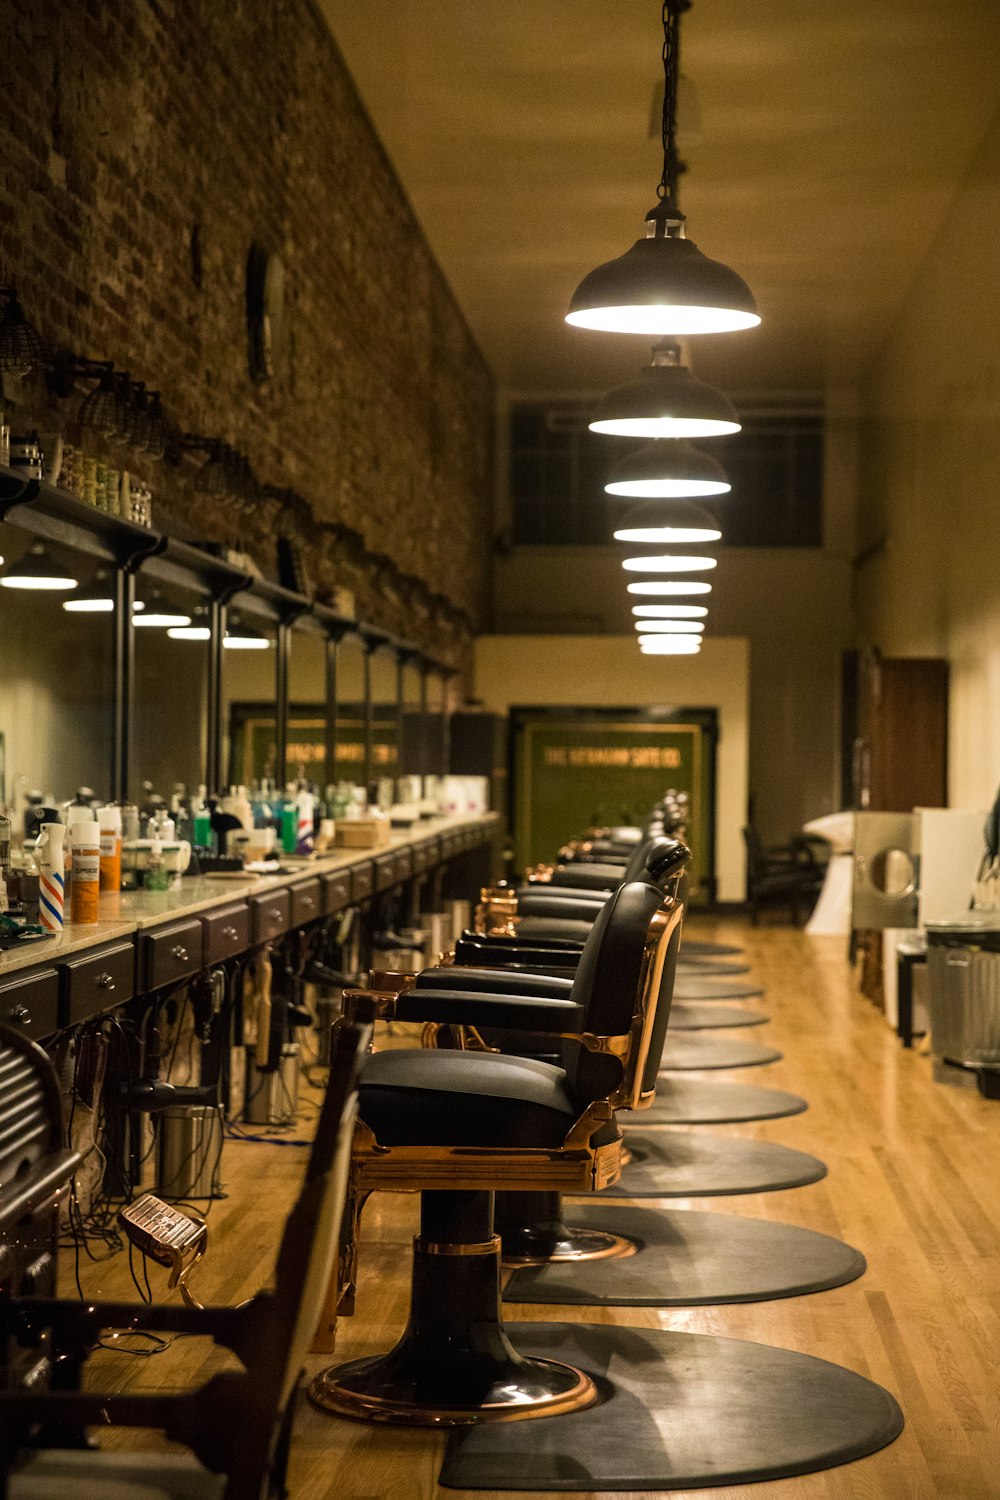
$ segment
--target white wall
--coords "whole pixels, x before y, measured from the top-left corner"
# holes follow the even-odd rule
[[[1000,775],[1000,336],[1000,121],[997,117],[954,201],[948,219],[910,288],[892,332],[873,363],[862,391],[860,545],[872,550],[859,575],[858,602],[862,635],[889,655],[941,655],[951,660],[949,790],[952,806],[974,807],[991,803]]]
[[[745,820],[748,783],[749,648],[745,639],[711,637],[696,657],[643,657],[633,635],[489,635],[476,639],[473,693],[491,710],[505,714],[512,706],[582,706],[645,707],[654,705],[715,708],[719,716],[717,831],[716,858],[719,900],[741,901],[746,893],[741,829]]]

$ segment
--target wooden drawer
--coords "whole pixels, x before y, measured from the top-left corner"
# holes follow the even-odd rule
[[[413,875],[413,856],[411,850],[398,851],[395,857],[395,881],[400,882],[408,880]]]
[[[60,966],[61,989],[60,998],[60,1026],[74,1024],[126,1003],[135,993],[135,945],[130,939],[68,960]]]
[[[0,1021],[15,1025],[26,1035],[36,1040],[58,1029],[58,1001],[59,977],[56,968],[47,968],[9,979],[0,985]]]
[[[374,875],[373,866],[370,860],[351,868],[351,879],[352,901],[356,903],[366,900],[372,895],[374,887]]]
[[[204,963],[208,966],[217,964],[244,951],[250,946],[251,936],[250,909],[244,901],[236,905],[204,915],[201,919],[204,933]]]
[[[349,870],[335,874],[328,874],[320,877],[323,895],[322,902],[324,914],[330,915],[343,909],[351,903],[351,880]]]
[[[396,856],[391,853],[377,857],[374,862],[375,872],[375,890],[381,892],[391,888],[396,882]]]
[[[252,941],[256,944],[262,944],[273,940],[282,935],[291,926],[290,903],[290,895],[288,889],[284,889],[265,894],[251,896],[248,900],[251,913],[251,929]]]
[[[413,874],[419,874],[428,867],[428,841],[414,845],[410,852],[411,864],[411,870]]]
[[[429,870],[435,868],[442,860],[441,848],[440,838],[434,837],[427,840],[423,846],[425,862],[425,868]]]
[[[141,972],[146,990],[151,992],[182,980],[199,971],[203,965],[203,927],[199,918],[140,933]]]
[[[300,926],[314,921],[323,914],[320,881],[315,878],[290,887],[291,919],[292,926]]]

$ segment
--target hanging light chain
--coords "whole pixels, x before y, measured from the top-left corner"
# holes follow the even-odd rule
[[[680,73],[679,28],[679,16],[690,7],[690,0],[663,0],[661,17],[663,29],[662,59],[664,75],[664,87],[661,134],[663,154],[663,169],[656,193],[660,201],[676,202],[678,178],[684,167],[678,160],[676,141],[677,131],[677,98]]]

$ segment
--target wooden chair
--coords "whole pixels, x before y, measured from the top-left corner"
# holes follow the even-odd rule
[[[366,1197],[376,1191],[421,1192],[421,1230],[414,1243],[411,1310],[406,1331],[390,1353],[330,1369],[311,1383],[310,1395],[323,1410],[366,1420],[437,1426],[553,1415],[579,1409],[597,1398],[589,1376],[557,1361],[525,1359],[514,1350],[503,1329],[499,1298],[500,1239],[493,1231],[493,1192],[592,1192],[616,1182],[622,1167],[622,1137],[613,1111],[652,1101],[681,925],[681,906],[650,883],[631,882],[617,890],[592,926],[569,997],[478,996],[408,989],[409,976],[378,976],[373,996],[381,1018],[472,1024],[487,1017],[491,1026],[553,1033],[563,1049],[562,1066],[494,1052],[391,1050],[375,1053],[363,1076],[335,1301],[343,1313],[353,1312],[359,1216]],[[372,1000],[372,990],[345,995],[347,1014],[356,999]]]
[[[234,1352],[245,1368],[221,1373],[200,1387],[179,1393],[109,1394],[70,1389],[0,1392],[0,1500],[276,1500],[282,1496],[295,1397],[305,1354],[320,1317],[336,1251],[347,1180],[359,1074],[370,1043],[369,1025],[338,1027],[332,1054],[330,1078],[300,1195],[287,1222],[277,1260],[274,1287],[233,1308],[33,1299],[0,1300],[0,1329],[27,1344],[49,1335],[60,1357],[61,1386],[70,1372],[76,1382],[88,1355],[104,1329],[150,1330],[208,1337]],[[152,1427],[192,1450],[190,1455],[81,1451],[31,1445],[41,1431],[76,1426]]]

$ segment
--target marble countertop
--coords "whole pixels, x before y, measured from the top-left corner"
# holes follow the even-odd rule
[[[422,821],[409,830],[393,832],[389,843],[372,849],[341,849],[311,858],[288,860],[280,873],[218,877],[204,876],[182,878],[178,886],[165,892],[130,891],[106,893],[100,897],[99,922],[87,925],[67,923],[60,934],[0,952],[0,982],[19,969],[55,964],[78,952],[247,898],[325,874],[346,870],[380,856],[414,847],[426,840],[473,827],[486,832],[498,823],[498,814],[490,813],[475,818],[444,818]]]

